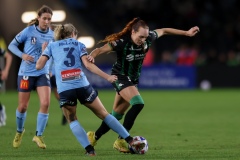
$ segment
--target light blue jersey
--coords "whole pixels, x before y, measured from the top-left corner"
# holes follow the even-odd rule
[[[49,58],[53,58],[54,67],[57,86],[58,93],[60,93],[64,91],[77,88],[81,88],[89,85],[89,83],[83,71],[82,63],[81,58],[83,55],[87,55],[87,53],[85,45],[72,38],[67,38],[69,39],[60,40],[49,44],[44,51],[43,54]]]
[[[41,56],[42,50],[42,44],[45,42],[49,43],[53,42],[54,38],[53,35],[53,31],[50,29],[46,32],[41,31],[37,26],[33,25],[27,27],[19,33],[11,43],[10,42],[9,48],[13,53],[19,56],[19,52],[21,53],[19,49],[16,47],[20,44],[24,43],[23,53],[29,54],[30,56],[34,57],[34,62],[27,62],[23,60],[22,60],[18,74],[18,75],[23,76],[38,76],[44,74],[49,74],[49,62],[43,69],[39,70],[36,70],[36,63],[40,56]],[[15,45],[15,44],[17,40],[17,45]]]

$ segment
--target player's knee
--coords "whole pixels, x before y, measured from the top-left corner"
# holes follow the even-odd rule
[[[134,96],[130,101],[130,103],[132,106],[136,105],[144,107],[144,102],[141,96],[139,95]]]
[[[118,113],[113,110],[112,109],[112,113],[111,113],[117,120],[121,120],[123,116],[123,114]]]

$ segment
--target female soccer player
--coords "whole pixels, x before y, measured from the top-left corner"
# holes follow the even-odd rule
[[[6,80],[7,80],[10,68],[12,61],[12,55],[7,51],[1,48],[0,49],[0,57],[2,57],[2,56],[6,59],[6,63],[4,68],[2,71],[0,67],[0,89],[2,85],[2,82]],[[6,113],[5,106],[0,102],[0,127],[6,125],[6,116],[7,118]]]
[[[122,125],[113,116],[108,113],[98,97],[98,93],[89,83],[83,71],[82,62],[84,66],[92,72],[98,75],[107,80],[111,83],[115,82],[117,78],[115,75],[109,75],[102,71],[96,66],[92,63],[87,60],[87,53],[85,45],[81,43],[76,40],[77,36],[77,31],[75,27],[71,24],[65,24],[63,25],[59,25],[54,31],[54,36],[56,41],[52,43],[43,45],[43,49],[45,48],[42,55],[37,62],[36,67],[38,70],[42,69],[45,65],[49,58],[53,58],[56,80],[57,88],[60,98],[60,105],[73,133],[81,145],[85,148],[88,155],[94,156],[95,152],[93,147],[90,143],[87,136],[85,131],[78,121],[76,113],[77,103],[77,99],[82,104],[89,108],[97,116],[101,119],[112,129],[123,137],[131,146],[135,146],[137,148],[142,149],[145,145],[143,142],[133,139]]]
[[[29,22],[28,26],[24,29],[18,34],[16,36],[9,45],[9,50],[16,55],[22,59],[22,60],[18,74],[18,81],[17,79],[18,87],[18,106],[16,112],[16,116],[17,132],[13,141],[13,147],[18,148],[21,143],[23,135],[25,131],[24,125],[27,114],[28,104],[29,104],[30,94],[32,90],[36,89],[40,102],[40,108],[37,116],[37,120],[36,135],[34,136],[32,141],[36,143],[40,148],[45,149],[47,145],[44,143],[42,135],[45,129],[48,119],[49,113],[48,115],[50,100],[50,96],[51,88],[50,90],[49,70],[49,66],[47,65],[41,70],[36,70],[36,63],[42,52],[42,44],[45,42],[52,42],[54,39],[53,32],[50,28],[51,20],[53,14],[52,9],[45,5],[37,11],[38,16],[34,19]],[[18,47],[21,44],[25,45],[22,52]]]
[[[114,102],[113,107],[112,114],[116,119],[121,120],[125,112],[126,112],[130,105],[132,106],[126,114],[123,125],[129,132],[133,125],[136,118],[143,108],[144,106],[144,102],[138,90],[137,86],[139,79],[143,62],[147,52],[153,41],[160,37],[164,35],[180,35],[192,37],[199,32],[199,28],[197,26],[193,27],[187,31],[170,28],[157,29],[153,31],[149,31],[149,27],[144,21],[139,18],[135,18],[129,22],[121,32],[112,34],[108,36],[100,42],[106,42],[106,44],[99,48],[94,49],[90,54],[91,56],[88,57],[89,61],[94,62],[94,58],[104,53],[107,53],[111,51],[115,51],[117,55],[117,60],[114,64],[112,68],[112,75],[116,75],[118,77],[116,81],[112,84],[117,93],[116,93]],[[109,128],[103,121],[101,125],[96,132],[91,131],[87,133],[90,141],[94,147],[101,136],[109,131]],[[129,152],[125,141],[120,136],[114,143],[113,147],[121,152]]]

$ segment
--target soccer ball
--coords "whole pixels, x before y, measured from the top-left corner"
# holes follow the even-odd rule
[[[134,135],[133,140],[137,140],[142,142],[146,145],[142,148],[144,149],[139,150],[139,149],[133,146],[128,145],[130,146],[128,146],[130,151],[132,152],[130,153],[137,154],[145,154],[148,150],[148,143],[146,139],[144,137],[140,136],[135,136]]]

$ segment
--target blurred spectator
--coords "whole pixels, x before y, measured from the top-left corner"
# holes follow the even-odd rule
[[[202,53],[198,54],[198,55],[196,59],[195,64],[197,66],[205,66],[207,63],[206,54],[205,53]]]
[[[230,50],[227,55],[227,65],[230,66],[238,66],[240,64],[239,60],[235,51],[231,50]]]
[[[166,65],[171,65],[175,64],[175,61],[174,61],[172,53],[168,50],[166,50],[162,52],[161,60],[161,64]]]
[[[196,59],[198,55],[198,51],[195,48],[191,47],[190,47],[186,44],[181,44],[179,48],[177,49],[176,50],[174,54],[176,59],[176,64],[179,65],[188,65],[190,66],[195,64]]]
[[[150,48],[146,54],[146,55],[143,62],[143,66],[150,66],[154,64],[154,54],[152,49]]]

